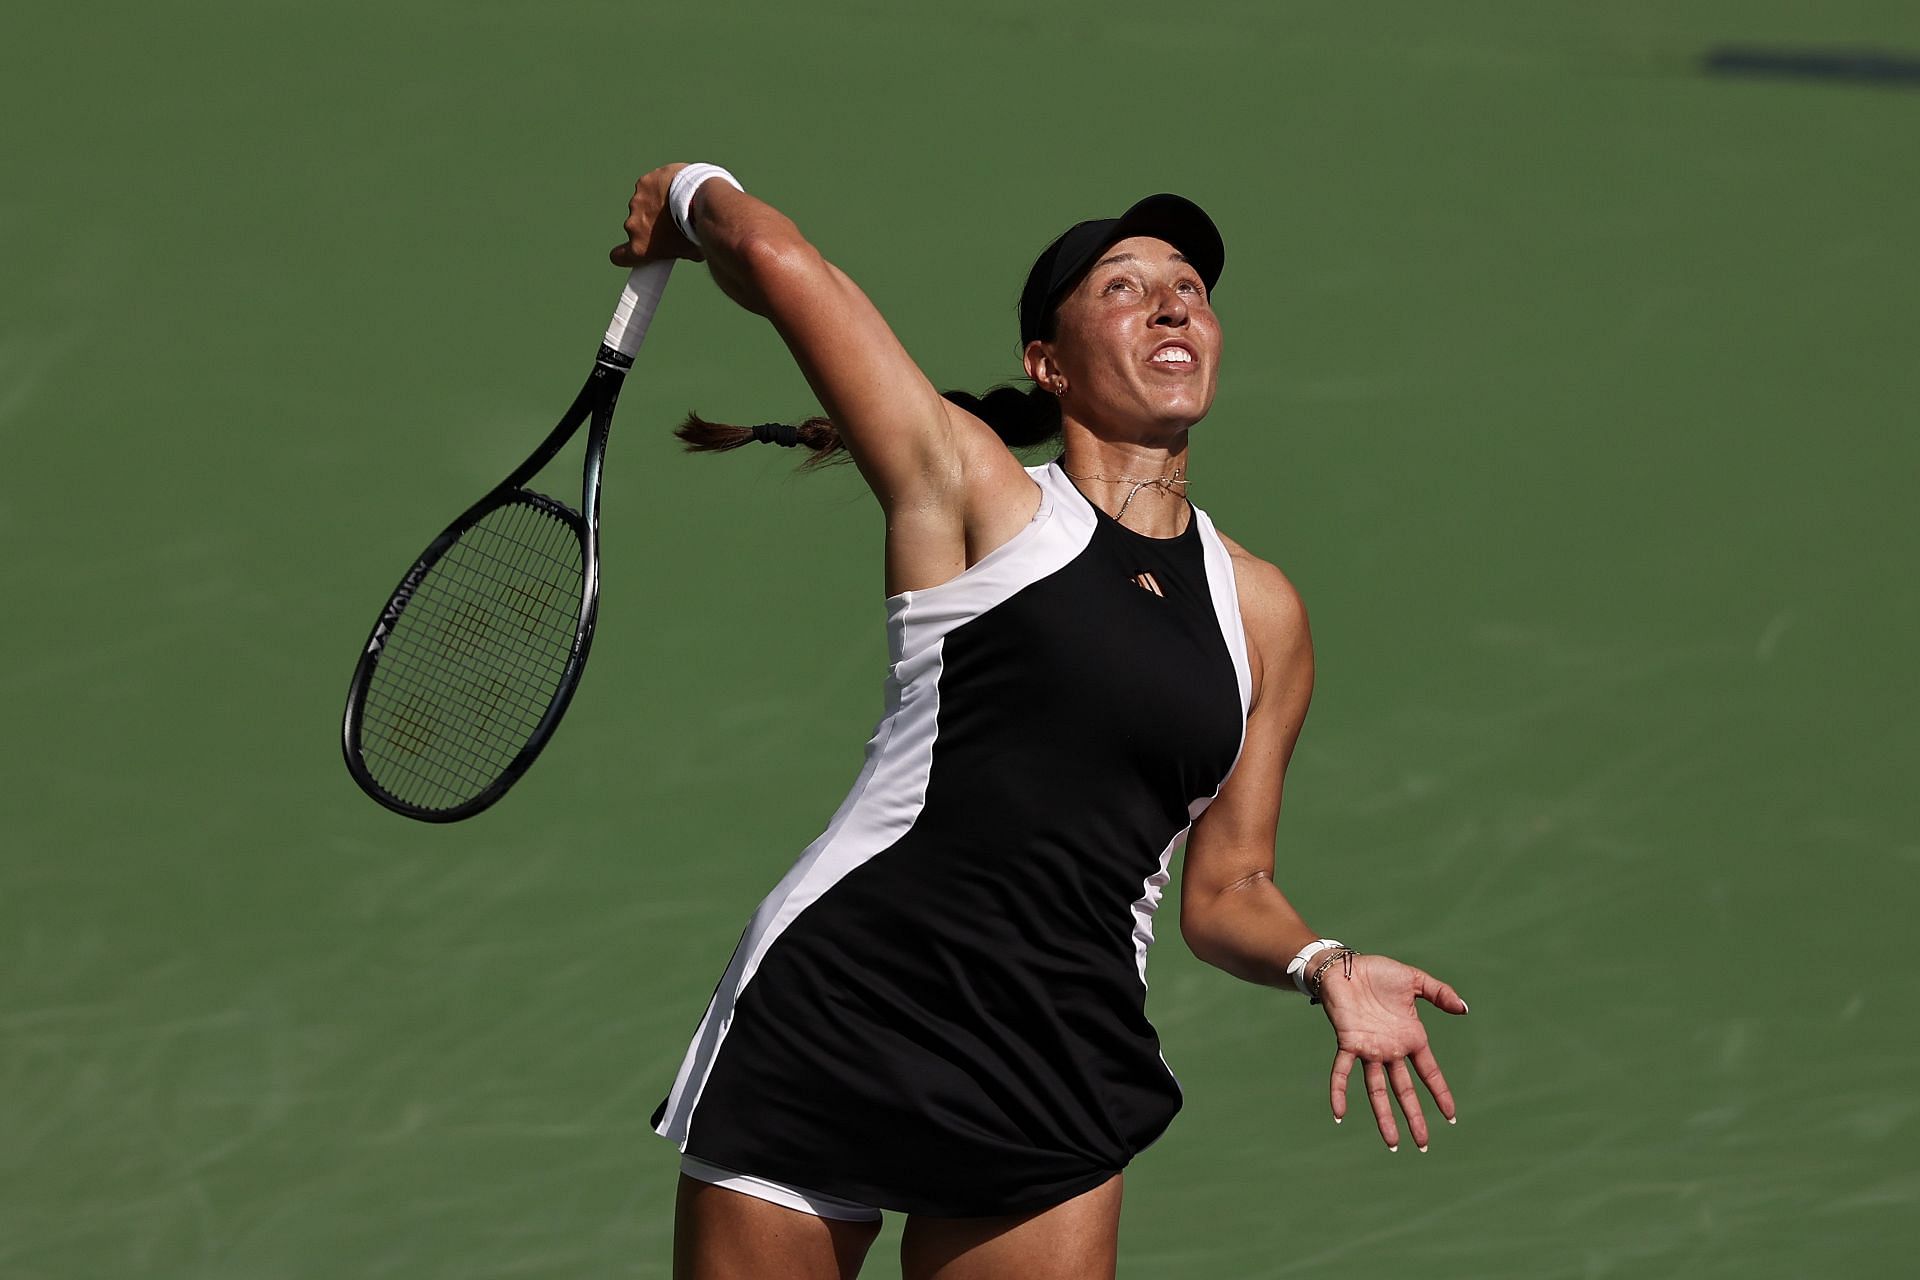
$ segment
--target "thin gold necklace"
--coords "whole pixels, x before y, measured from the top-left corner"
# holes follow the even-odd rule
[[[1117,522],[1121,522],[1133,499],[1143,487],[1158,487],[1172,496],[1185,497],[1175,489],[1183,489],[1189,484],[1185,467],[1176,467],[1169,475],[1143,479],[1131,477],[1109,477],[1094,475],[1078,475],[1066,471],[1063,464],[1060,470],[1072,479],[1081,481],[1128,484],[1132,486],[1118,513],[1113,517]]]

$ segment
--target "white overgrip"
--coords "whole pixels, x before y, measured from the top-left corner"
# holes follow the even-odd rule
[[[605,345],[629,357],[634,356],[645,336],[673,267],[672,258],[642,264],[631,272],[604,338]]]

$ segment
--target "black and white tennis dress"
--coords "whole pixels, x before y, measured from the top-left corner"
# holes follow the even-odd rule
[[[1195,507],[1181,536],[1155,540],[1129,530],[1085,499],[1056,463],[1029,469],[1043,496],[1028,526],[950,582],[889,598],[887,704],[853,788],[829,824],[752,916],[653,1126],[703,1163],[885,1209],[944,1217],[1037,1211],[1102,1184],[1163,1132],[1182,1102],[1144,1009],[1146,956],[1172,853],[1232,770],[1243,740],[1251,679],[1230,556],[1206,515]]]

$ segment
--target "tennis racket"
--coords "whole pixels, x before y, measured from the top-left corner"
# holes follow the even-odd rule
[[[633,269],[586,382],[556,426],[526,460],[442,531],[412,564],[382,607],[353,673],[344,717],[343,744],[347,770],[368,795],[391,810],[422,821],[449,822],[471,817],[494,803],[525,773],[551,737],[578,687],[594,634],[599,584],[599,503],[605,448],[617,397],[670,274],[671,260]],[[584,424],[589,424],[579,510],[527,486]]]

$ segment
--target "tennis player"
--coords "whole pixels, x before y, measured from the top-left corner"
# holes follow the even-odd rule
[[[850,795],[752,917],[653,1124],[682,1151],[674,1266],[680,1280],[855,1276],[886,1209],[906,1214],[901,1261],[908,1280],[1090,1280],[1114,1275],[1123,1167],[1164,1131],[1182,1101],[1144,1012],[1146,956],[1172,853],[1185,840],[1180,928],[1195,955],[1245,980],[1307,994],[1323,1006],[1336,1035],[1329,1099],[1339,1121],[1356,1063],[1386,1147],[1430,1142],[1415,1075],[1450,1122],[1455,1106],[1415,1008],[1418,998],[1460,1015],[1466,1002],[1425,971],[1318,936],[1272,882],[1283,775],[1308,707],[1314,666],[1304,607],[1283,573],[1223,536],[1187,496],[1190,434],[1214,400],[1223,332],[1211,302],[1225,256],[1215,224],[1191,201],[1164,194],[1066,230],[1034,262],[1020,299],[1019,340],[1030,388],[975,396],[936,392],[867,298],[780,214],[714,165],[668,165],[639,179],[616,264],[670,257],[704,260],[726,294],[778,330],[826,411],[802,426],[729,427],[693,419],[683,431],[698,448],[762,441],[848,451],[884,510],[889,666],[885,709]],[[1059,437],[1059,456],[1025,468],[1008,449]],[[954,274],[995,270],[946,242]]]

